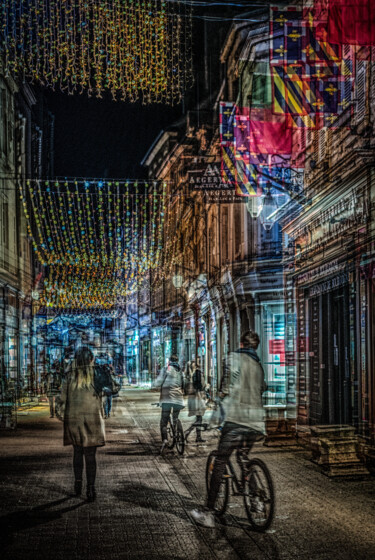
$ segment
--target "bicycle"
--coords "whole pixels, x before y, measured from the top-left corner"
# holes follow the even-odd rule
[[[194,429],[198,427],[202,431],[206,431],[208,428],[209,424],[207,423],[200,423],[197,421],[195,421],[195,422],[191,424],[187,430],[185,430],[184,435],[185,444],[186,443],[188,443],[188,438],[190,434]]]
[[[173,449],[174,445],[181,456],[184,452],[185,446],[185,440],[184,433],[181,421],[178,418],[175,426],[171,417],[169,416],[167,427],[167,443],[165,444],[163,443],[160,450],[160,454],[162,454],[165,448]],[[152,403],[152,406],[156,406],[161,407],[160,403]]]
[[[226,510],[229,498],[229,480],[231,480],[232,492],[234,496],[243,496],[245,507],[250,524],[255,531],[262,532],[266,530],[271,525],[274,514],[274,490],[271,475],[265,463],[261,460],[257,458],[250,459],[248,456],[250,449],[247,447],[241,447],[236,450],[236,459],[241,471],[241,478],[237,477],[233,465],[229,459],[226,472],[223,477],[219,491],[215,509],[216,515],[220,516],[224,514]],[[217,450],[213,450],[208,457],[206,467],[206,484],[207,492],[209,492],[210,484]]]

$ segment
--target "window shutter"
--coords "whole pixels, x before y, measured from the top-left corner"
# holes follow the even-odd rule
[[[317,134],[318,138],[318,157],[317,162],[321,162],[324,160],[326,152],[326,129],[324,128],[320,130],[319,130]]]
[[[366,79],[367,61],[357,61],[357,69],[355,85],[355,111],[354,120],[355,124],[359,124],[364,119],[366,111]]]

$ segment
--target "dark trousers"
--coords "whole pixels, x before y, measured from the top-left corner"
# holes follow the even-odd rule
[[[175,405],[167,403],[162,403],[162,409],[160,425],[161,435],[162,441],[167,440],[167,428],[168,420],[170,415],[173,408],[173,423],[175,424],[178,418],[180,411],[184,406],[179,405]]]
[[[87,482],[87,486],[92,486],[95,484],[96,472],[96,446],[91,447],[73,446],[73,465],[75,480],[80,481],[82,480],[83,470],[83,457],[85,457],[86,474]]]
[[[218,453],[215,461],[211,479],[210,488],[207,498],[207,507],[212,510],[214,509],[221,482],[227,466],[230,457],[233,451],[237,448],[243,446],[248,447],[250,450],[255,442],[263,437],[261,433],[244,426],[226,421],[223,428],[218,448]]]
[[[197,423],[196,430],[196,436],[197,440],[200,440],[201,438],[201,431],[202,419],[202,415],[196,415],[196,425]]]
[[[55,409],[55,395],[49,395],[48,398],[50,409],[50,416],[53,417],[54,417]]]

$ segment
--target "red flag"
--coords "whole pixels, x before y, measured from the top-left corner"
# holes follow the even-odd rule
[[[316,16],[316,21],[320,23],[316,28],[316,32],[322,37],[326,28],[326,40],[335,44],[347,44],[365,46],[375,46],[375,6],[373,0],[315,0],[314,9]]]
[[[250,152],[260,154],[292,154],[293,142],[292,132],[288,125],[286,115],[274,115],[270,109],[261,109],[257,108],[250,111]]]

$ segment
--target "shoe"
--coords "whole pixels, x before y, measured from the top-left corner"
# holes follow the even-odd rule
[[[164,441],[163,439],[162,445],[160,450],[160,454],[162,454],[164,450],[168,443],[168,441],[166,438]]]
[[[82,492],[82,480],[76,480],[74,484],[74,491],[76,496],[80,496]]]
[[[54,418],[54,415],[50,415],[50,418]]]
[[[96,498],[96,491],[94,486],[92,485],[91,485],[87,487],[87,494],[86,492],[88,502],[94,502]]]
[[[265,512],[265,504],[258,498],[257,498],[252,502],[251,507],[251,509],[255,512],[260,514],[264,514]]]
[[[195,522],[203,526],[210,528],[215,528],[215,519],[214,515],[211,511],[207,511],[195,509],[193,509],[190,513]]]

